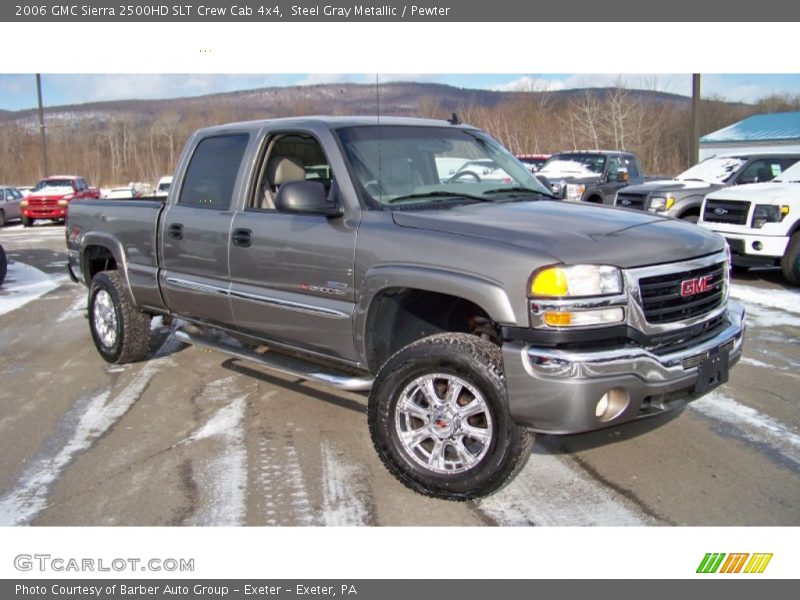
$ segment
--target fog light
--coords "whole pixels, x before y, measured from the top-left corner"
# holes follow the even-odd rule
[[[600,421],[607,422],[612,420],[619,416],[628,406],[630,399],[629,393],[624,388],[612,388],[601,397],[596,406],[595,415]]]
[[[755,250],[759,251],[763,249],[763,245],[762,242],[758,241],[754,241],[756,242],[753,242],[752,246]]]

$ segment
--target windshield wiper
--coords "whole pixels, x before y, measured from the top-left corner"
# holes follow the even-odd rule
[[[408,194],[406,195],[398,196],[387,201],[386,204],[392,204],[401,201],[419,199],[431,197],[437,197],[466,198],[476,200],[482,202],[490,202],[492,201],[481,196],[465,193],[460,193],[444,191],[432,191],[432,192]]]
[[[532,195],[543,196],[555,199],[560,199],[560,198],[548,192],[520,186],[512,186],[514,187],[499,188],[495,188],[482,192],[486,194],[515,193],[532,194]]]

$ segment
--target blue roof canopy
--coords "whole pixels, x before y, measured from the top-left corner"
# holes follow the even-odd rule
[[[800,111],[794,112],[775,113],[755,115],[724,128],[701,137],[699,143],[744,142],[794,140],[800,140]]]

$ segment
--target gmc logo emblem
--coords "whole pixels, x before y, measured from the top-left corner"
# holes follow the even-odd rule
[[[705,276],[687,280],[681,281],[681,296],[686,297],[691,296],[714,289],[715,286],[711,284],[712,275],[705,275]]]

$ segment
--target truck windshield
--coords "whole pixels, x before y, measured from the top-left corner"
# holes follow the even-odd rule
[[[677,176],[676,179],[686,181],[701,181],[711,183],[724,183],[733,176],[746,161],[745,159],[738,157],[720,157],[718,158],[709,158],[697,164]]]
[[[603,155],[575,153],[577,154],[561,154],[551,157],[540,170],[540,174],[572,174],[592,176],[602,174],[606,163],[606,159]]]
[[[43,180],[38,183],[32,191],[39,191],[45,188],[66,188],[73,189],[73,181],[66,179],[50,179],[46,180]]]
[[[339,129],[337,133],[353,171],[368,195],[381,205],[424,204],[429,202],[498,201],[509,196],[534,195],[550,195],[548,190],[535,178],[525,166],[493,139],[479,132],[457,128],[401,126],[358,126]]]

